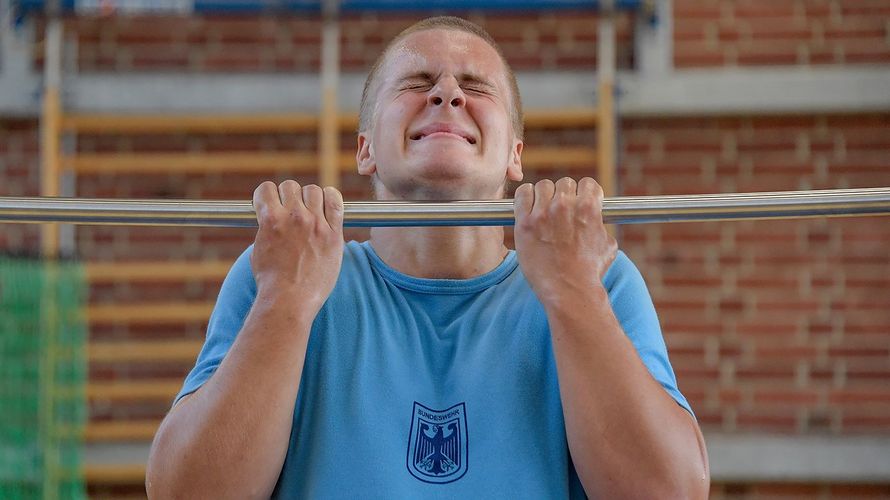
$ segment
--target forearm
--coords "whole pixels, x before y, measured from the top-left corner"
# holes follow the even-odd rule
[[[149,496],[159,498],[256,498],[270,496],[279,475],[289,443],[294,407],[303,366],[312,318],[301,317],[294,306],[297,302],[280,297],[266,299],[258,297],[239,334],[219,368],[203,387],[179,403],[166,417],[155,438],[150,456],[146,482]]]
[[[568,440],[573,461],[588,495],[594,498],[702,498],[707,497],[709,482],[706,455],[698,426],[687,412],[678,405],[651,376],[613,314],[604,288],[572,294],[546,308],[551,329]]]

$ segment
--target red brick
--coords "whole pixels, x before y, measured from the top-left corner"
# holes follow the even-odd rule
[[[786,360],[790,361],[810,360],[814,360],[819,352],[817,348],[811,345],[798,345],[787,343],[778,344],[770,343],[771,344],[760,343],[755,346],[754,353],[754,357],[759,360]]]
[[[842,427],[844,432],[849,434],[856,433],[865,433],[871,435],[875,433],[879,433],[886,432],[886,428],[890,428],[890,415],[886,412],[875,414],[854,414],[850,415],[845,413],[842,418]]]
[[[678,379],[683,381],[684,384],[691,385],[702,382],[713,383],[719,379],[720,374],[719,369],[715,368],[682,366],[676,368],[675,373]]]
[[[828,395],[828,403],[834,405],[847,406],[859,408],[879,406],[890,408],[890,392],[885,384],[884,387],[878,386],[868,389],[846,389],[830,391]]]
[[[736,58],[736,60],[739,66],[778,66],[795,65],[798,61],[798,54],[796,45],[792,46],[780,47],[774,47],[768,51],[764,48],[748,49],[740,50]]]
[[[814,390],[786,390],[764,389],[756,389],[753,393],[753,402],[755,405],[769,407],[814,407],[819,403],[822,397],[820,391]]]
[[[790,292],[796,292],[800,286],[798,279],[795,277],[790,277],[764,275],[760,276],[750,276],[740,277],[736,279],[737,286],[742,289],[774,289],[787,290]]]
[[[746,320],[737,322],[736,331],[740,336],[756,336],[779,337],[786,337],[795,335],[799,329],[797,324],[788,322],[782,323],[758,321],[759,320]]]
[[[679,287],[702,288],[708,290],[716,289],[720,287],[722,283],[721,278],[717,277],[693,276],[681,276],[665,276],[662,281],[664,286],[672,288]]]
[[[677,343],[672,343],[669,347],[669,355],[672,362],[675,366],[686,363],[697,362],[702,362],[704,359],[704,346],[700,344],[696,345],[692,344],[682,345],[677,345]]]
[[[674,66],[679,69],[706,67],[723,66],[726,60],[724,52],[706,48],[677,46],[674,52]]]
[[[745,396],[741,390],[736,388],[721,388],[718,393],[718,401],[721,407],[740,404],[744,400]]]
[[[790,382],[794,380],[796,376],[796,364],[774,359],[767,360],[759,360],[755,363],[748,363],[738,366],[735,371],[735,376],[737,381],[742,384],[755,381],[768,381],[776,383],[786,382]]]
[[[662,310],[658,309],[663,321],[663,330],[666,336],[673,334],[690,334],[708,336],[719,336],[724,328],[720,322],[707,321],[698,322],[691,318],[685,318],[674,320],[669,320],[669,318],[665,318],[666,314],[662,314]]]
[[[772,311],[793,312],[816,312],[823,308],[823,303],[819,300],[802,300],[786,300],[782,301],[776,300],[764,301],[758,301],[756,308],[758,312]]]
[[[745,23],[746,29],[750,30],[751,38],[757,41],[758,44],[766,42],[805,42],[814,35],[810,26],[796,26],[787,19],[761,19],[751,22]]]
[[[732,2],[734,16],[739,19],[744,18],[769,18],[782,17],[789,18],[794,16],[795,12],[795,8],[794,4],[785,2],[781,3],[764,1]],[[756,19],[756,22],[763,22],[765,19]]]
[[[673,5],[674,17],[678,19],[693,19],[697,20],[710,19],[719,19],[722,14],[719,4],[716,2],[707,3],[696,0],[674,0]]]
[[[827,487],[832,498],[840,498],[852,500],[877,499],[883,499],[890,498],[890,485],[878,484],[832,484]]]
[[[857,362],[849,364],[846,371],[846,381],[852,386],[860,383],[867,384],[881,384],[885,385],[890,384],[890,361],[884,360],[877,360],[879,361],[868,360],[867,364],[865,360],[857,360]]]

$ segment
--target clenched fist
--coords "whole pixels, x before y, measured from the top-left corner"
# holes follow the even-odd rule
[[[301,186],[293,180],[287,180],[277,186],[272,182],[266,181],[259,185],[254,192],[253,201],[259,226],[251,258],[251,264],[257,287],[258,297],[267,297],[282,293],[291,295],[299,299],[299,308],[314,318],[333,289],[340,271],[343,253],[343,197],[337,189],[330,187],[323,189],[315,185]]]
[[[577,182],[570,178],[561,178],[555,184],[549,180],[542,180],[533,185],[528,183],[521,185],[515,192],[514,208],[516,221],[514,235],[517,254],[522,270],[540,301],[546,306],[558,304],[568,294],[584,294],[602,286],[602,279],[615,257],[618,244],[605,229],[602,217],[603,190],[592,178],[584,178]]]

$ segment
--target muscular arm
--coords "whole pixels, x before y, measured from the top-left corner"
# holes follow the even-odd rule
[[[282,294],[278,296],[258,297],[239,335],[216,372],[200,390],[182,399],[166,417],[155,437],[148,466],[146,484],[149,496],[155,498],[268,498],[277,482],[288,446],[294,407],[304,360],[311,322],[294,310],[295,297]]]
[[[277,187],[271,182],[262,183],[253,194],[259,227],[251,256],[251,267],[257,289],[256,297],[240,331],[213,376],[197,391],[180,401],[165,418],[153,442],[146,477],[146,489],[150,498],[269,498],[277,482],[290,441],[293,414],[312,322],[333,288],[341,266],[343,247],[342,224],[343,207],[341,194],[330,187],[323,192],[318,186],[300,187],[295,181],[286,181]]]
[[[553,343],[569,448],[577,471],[587,493],[593,498],[707,498],[709,477],[703,439],[696,423],[689,413],[675,402],[649,373],[612,311],[605,288],[574,292],[570,291],[555,305],[547,308]]]
[[[601,215],[602,191],[592,179],[586,178],[577,183],[565,177],[555,184],[549,181],[520,186],[515,197],[516,227],[515,238],[518,257],[524,273],[546,311],[551,331],[569,448],[577,472],[588,495],[595,498],[707,498],[709,481],[706,452],[698,426],[687,412],[678,405],[649,373],[615,316],[602,281],[617,252],[617,245],[604,229]]]

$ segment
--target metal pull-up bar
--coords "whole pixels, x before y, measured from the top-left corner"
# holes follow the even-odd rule
[[[881,215],[890,215],[890,187],[802,191],[626,197],[608,198],[603,201],[603,216],[606,223],[621,224],[693,221]],[[163,200],[140,200],[28,197],[0,197],[0,222],[40,223],[53,222],[93,224],[172,226],[186,225],[197,226],[245,227],[256,226],[256,216],[251,202],[239,201]],[[368,201],[344,202],[344,226],[351,227],[392,226],[448,226],[513,225],[513,199],[498,200],[429,202],[425,201]]]

